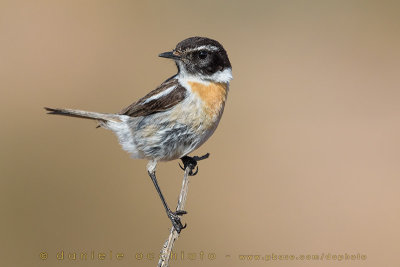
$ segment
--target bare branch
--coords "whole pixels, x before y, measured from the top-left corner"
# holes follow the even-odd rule
[[[165,242],[160,253],[160,258],[158,263],[158,267],[168,267],[169,265],[170,256],[175,242],[179,236],[178,232],[177,232],[173,226],[172,225],[168,239]],[[191,171],[191,169],[188,165],[185,170],[182,185],[181,191],[178,200],[178,202],[176,210],[184,210],[184,208],[186,201],[188,190],[189,178],[189,174]]]

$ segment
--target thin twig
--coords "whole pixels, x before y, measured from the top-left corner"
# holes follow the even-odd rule
[[[172,225],[168,239],[165,242],[160,253],[160,258],[158,263],[158,267],[168,267],[169,265],[170,256],[175,242],[179,236],[179,234]],[[178,200],[178,202],[176,210],[184,210],[184,208],[186,201],[188,189],[189,179],[189,174],[191,170],[192,169],[188,166],[185,170],[182,185],[181,191]]]

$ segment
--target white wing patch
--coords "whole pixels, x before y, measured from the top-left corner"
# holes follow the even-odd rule
[[[166,95],[167,95],[173,91],[177,86],[175,85],[173,86],[172,86],[166,89],[159,93],[148,98],[142,103],[140,104],[145,104],[149,102],[160,98]]]

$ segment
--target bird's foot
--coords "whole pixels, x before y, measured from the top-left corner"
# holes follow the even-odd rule
[[[185,156],[181,158],[183,164],[183,168],[179,163],[180,168],[183,170],[187,169],[185,168],[190,168],[189,175],[192,176],[196,175],[198,173],[198,169],[197,162],[208,158],[210,154],[208,153],[204,155],[199,157],[200,156],[188,157],[190,156]],[[196,168],[196,169],[193,173],[194,168]]]
[[[170,209],[167,213],[167,214],[171,221],[173,226],[179,235],[182,229],[185,229],[187,225],[182,225],[180,218],[180,216],[181,216],[187,213],[186,211],[182,210],[177,210],[176,212],[172,212]]]

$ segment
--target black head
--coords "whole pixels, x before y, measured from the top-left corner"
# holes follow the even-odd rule
[[[171,58],[175,60],[180,72],[192,76],[204,79],[212,79],[220,76],[224,74],[226,76],[229,71],[229,81],[231,77],[231,65],[226,51],[220,43],[211,39],[203,37],[192,37],[184,40],[177,44],[176,48],[170,52],[163,53],[158,56],[162,57]]]

